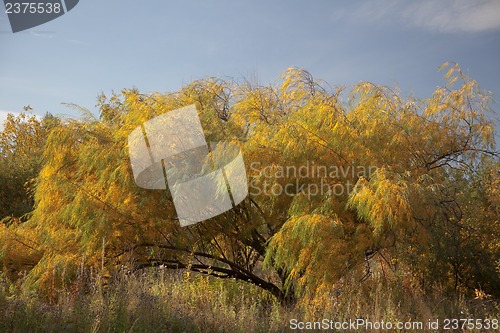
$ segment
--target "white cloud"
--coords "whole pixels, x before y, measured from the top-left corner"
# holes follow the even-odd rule
[[[20,113],[18,112],[10,111],[0,110],[0,130],[3,130],[4,125],[4,121],[7,119],[7,115],[10,113],[17,115]]]
[[[406,24],[434,31],[451,33],[460,32],[479,32],[493,30],[500,30],[500,0],[429,0],[413,1],[377,0],[365,3],[347,15],[356,20],[362,20],[365,22],[380,22],[395,21],[401,24]]]
[[[22,112],[12,111],[0,110],[0,131],[2,131],[4,127],[4,122],[7,118],[8,114],[11,113],[15,115],[16,116],[17,116]],[[28,113],[28,115],[35,115],[37,119],[42,119],[42,117],[36,114],[32,113]]]

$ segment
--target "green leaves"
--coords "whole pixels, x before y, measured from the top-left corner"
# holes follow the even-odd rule
[[[394,260],[423,282],[432,280],[452,286],[477,287],[491,294],[499,274],[490,269],[499,256],[498,223],[498,155],[495,151],[494,127],[489,115],[489,94],[480,90],[476,82],[464,76],[456,64],[448,69],[445,86],[437,89],[428,99],[406,98],[393,89],[364,81],[352,88],[347,101],[342,100],[341,88],[329,87],[301,69],[289,68],[274,85],[262,86],[213,78],[195,81],[174,93],[145,95],[135,90],[125,90],[108,98],[99,96],[100,119],[59,122],[47,119],[40,123],[35,119],[9,120],[0,140],[3,171],[14,162],[19,166],[15,174],[0,174],[0,181],[19,186],[17,178],[25,166],[31,178],[42,167],[36,181],[35,208],[27,223],[0,228],[5,258],[19,253],[36,261],[29,280],[45,285],[52,277],[53,266],[76,265],[85,257],[85,265],[110,271],[122,264],[144,267],[165,262],[171,268],[184,267],[204,273],[237,278],[263,286],[279,297],[285,297],[285,289],[307,292],[328,288],[348,275],[361,281],[370,275],[372,268]],[[131,172],[126,139],[134,128],[163,113],[193,103],[201,110],[199,116],[208,141],[229,141],[241,147],[247,170],[251,196],[231,211],[192,227],[180,228],[170,196],[166,191],[143,190],[135,185]],[[21,232],[31,240],[19,244]],[[49,128],[51,133],[43,148]],[[440,276],[430,276],[435,269]]]

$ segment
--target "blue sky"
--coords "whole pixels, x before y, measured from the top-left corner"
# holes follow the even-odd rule
[[[282,0],[268,1],[209,0],[200,1],[180,1],[82,0],[75,8],[62,17],[24,32],[12,33],[5,13],[0,11],[0,119],[9,111],[20,112],[25,105],[33,106],[33,112],[41,115],[45,113],[77,115],[61,103],[74,103],[96,112],[96,97],[102,91],[106,94],[135,86],[144,93],[174,91],[193,80],[209,76],[256,79],[263,84],[271,83],[288,67],[295,66],[308,70],[315,76],[333,85],[351,85],[365,80],[381,84],[400,87],[403,93],[426,97],[443,81],[436,68],[445,61],[455,61],[485,89],[490,91],[500,101],[500,1],[436,0],[410,1],[377,0],[373,1]]]

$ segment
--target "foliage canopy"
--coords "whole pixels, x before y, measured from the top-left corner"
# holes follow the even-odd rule
[[[109,97],[99,96],[100,119],[62,122],[52,129],[43,150],[43,168],[36,178],[35,207],[28,221],[1,227],[2,265],[12,271],[30,268],[25,283],[44,291],[49,285],[70,283],[79,270],[91,266],[104,277],[122,268],[135,269],[160,265],[174,269],[186,269],[225,278],[236,278],[261,286],[283,300],[344,283],[352,278],[360,282],[375,274],[392,277],[405,275],[425,289],[440,283],[451,290],[482,290],[500,296],[500,207],[500,164],[495,147],[494,125],[489,95],[479,89],[475,81],[463,75],[457,64],[446,65],[446,84],[425,99],[403,97],[391,88],[365,82],[356,85],[343,100],[343,90],[330,88],[301,69],[289,68],[274,85],[266,86],[210,78],[193,82],[173,93],[144,95],[133,89]],[[169,192],[140,189],[133,182],[126,139],[133,129],[158,115],[190,104],[196,105],[208,141],[230,141],[241,147],[247,168],[250,196],[233,210],[193,226],[180,228]],[[337,174],[313,174],[309,170],[321,167],[343,171]],[[305,167],[308,171],[306,175],[296,172],[278,173],[279,169],[298,170]]]

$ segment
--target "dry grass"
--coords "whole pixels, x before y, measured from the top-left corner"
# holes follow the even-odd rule
[[[326,318],[339,321],[363,317],[371,320],[398,321],[418,320],[426,322],[429,318],[499,318],[500,309],[499,304],[490,298],[466,300],[463,296],[451,299],[440,295],[438,290],[432,298],[402,285],[396,286],[373,281],[351,288],[346,287],[324,293],[313,298],[303,299],[292,309],[283,308],[273,297],[256,287],[242,282],[232,280],[228,281],[183,273],[160,270],[151,270],[133,275],[121,274],[105,287],[98,280],[90,281],[86,288],[77,287],[56,291],[58,300],[51,303],[45,302],[34,293],[14,285],[1,278],[0,285],[0,332],[7,332],[285,332],[290,331],[290,319],[295,318],[301,321],[312,321]]]

